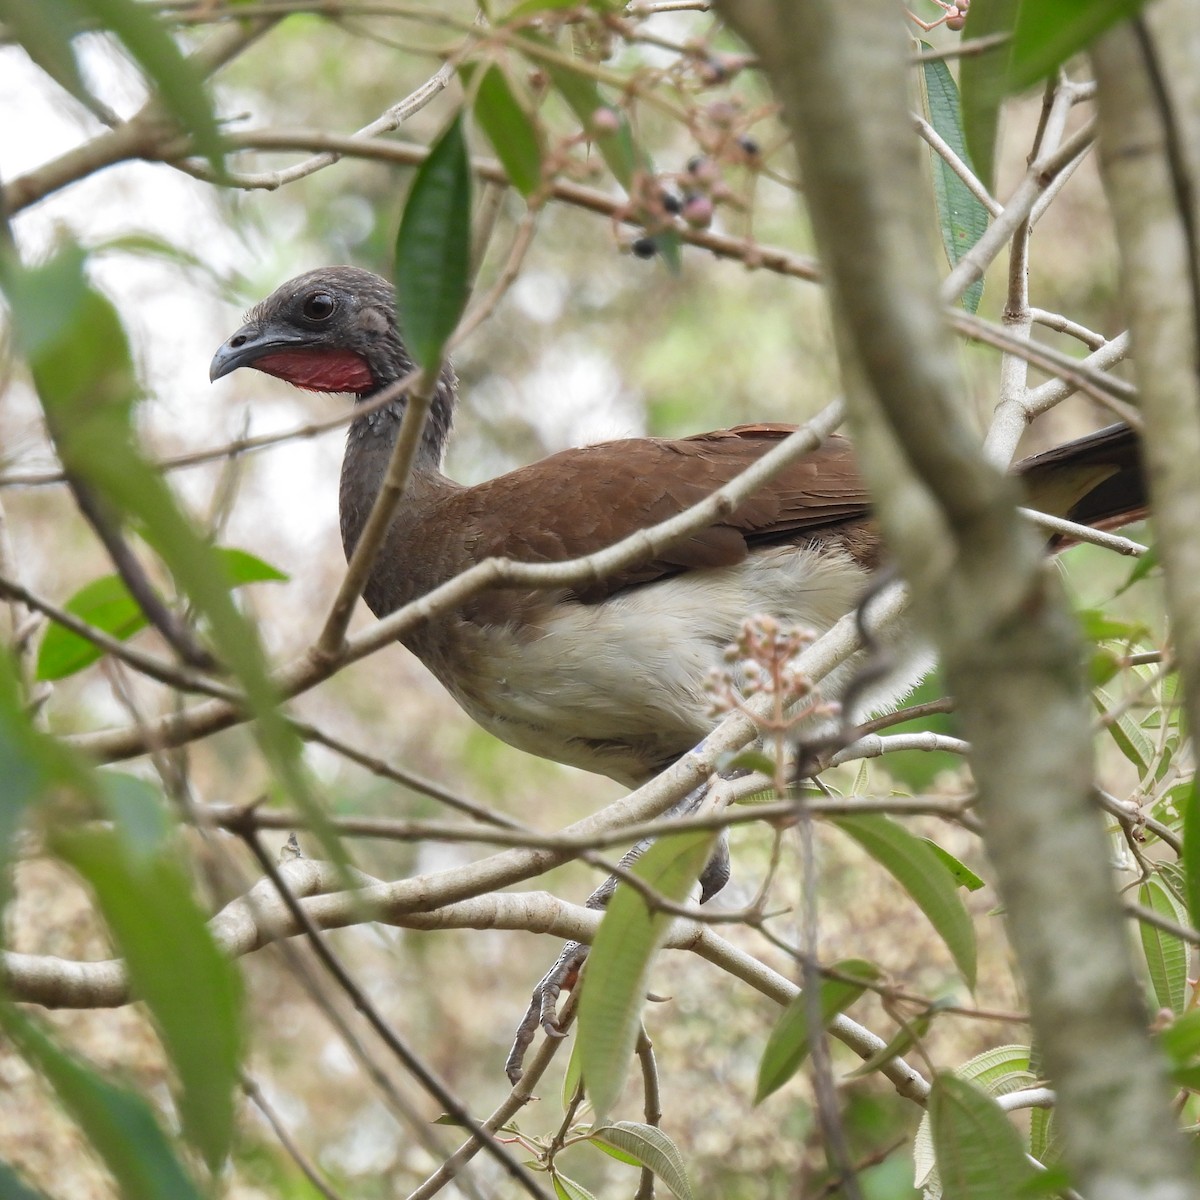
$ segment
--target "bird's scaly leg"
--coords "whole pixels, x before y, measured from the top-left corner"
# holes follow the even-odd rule
[[[589,949],[585,943],[569,942],[551,968],[535,987],[529,1005],[516,1033],[505,1067],[508,1078],[514,1085],[521,1077],[524,1057],[540,1026],[551,1037],[565,1036],[557,1021],[557,1002],[561,992],[575,986]],[[730,876],[730,867],[727,840],[723,835],[700,877],[701,893],[700,902],[704,903],[724,887]],[[704,801],[709,785],[705,783],[694,789],[663,815],[667,817],[682,817],[694,814]],[[614,875],[609,877],[586,899],[585,906],[591,909],[605,909],[620,879]],[[648,849],[653,839],[643,839],[623,855],[618,864],[623,870],[631,867]]]

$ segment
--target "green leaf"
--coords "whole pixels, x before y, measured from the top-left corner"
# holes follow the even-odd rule
[[[761,749],[750,748],[734,753],[720,755],[719,768],[720,772],[737,771],[746,771],[766,775],[769,779],[775,776],[776,762]]]
[[[201,1200],[201,1194],[180,1163],[146,1102],[135,1093],[107,1082],[84,1063],[58,1049],[34,1023],[11,1006],[0,1007],[0,1023],[36,1071],[51,1084],[62,1103],[85,1134],[117,1182],[123,1200]]]
[[[552,1175],[552,1179],[557,1200],[596,1200],[593,1194],[580,1184],[566,1176],[556,1169]]]
[[[582,1067],[580,1059],[579,1043],[577,1038],[572,1045],[563,1079],[561,1091],[561,1103],[564,1113],[568,1110],[574,1099],[582,1079]]]
[[[1114,641],[1132,645],[1148,635],[1148,629],[1144,622],[1119,620],[1100,609],[1083,609],[1076,614],[1084,636],[1092,642]]]
[[[109,575],[93,581],[76,592],[64,605],[64,609],[98,629],[124,641],[147,625],[146,618],[119,575]],[[104,652],[100,647],[61,625],[51,624],[42,640],[37,661],[37,679],[42,680],[57,680],[78,672],[101,658]],[[216,548],[215,552],[224,563],[233,586],[262,581],[281,581],[289,578],[286,574],[249,552],[231,548]]]
[[[215,552],[224,564],[229,577],[235,586],[258,582],[283,582],[291,578],[288,574],[272,564],[245,550],[229,547],[216,547]]]
[[[576,116],[587,136],[591,138],[612,174],[628,193],[632,190],[635,173],[640,168],[649,166],[645,154],[636,147],[627,115],[619,108],[606,99],[594,79],[571,66],[538,54],[538,49],[554,50],[552,43],[539,35],[528,32],[513,40],[515,45],[526,48],[526,53],[546,72],[555,88]]]
[[[603,1147],[611,1146],[633,1157],[640,1164],[650,1169],[681,1200],[692,1200],[693,1194],[688,1181],[683,1157],[674,1142],[659,1127],[636,1122],[622,1121],[597,1127],[590,1131],[590,1139]]]
[[[327,814],[316,804],[299,760],[300,741],[277,710],[277,696],[256,631],[238,610],[230,594],[231,581],[226,566],[186,517],[161,474],[140,455],[133,430],[134,405],[139,395],[128,342],[115,308],[86,280],[84,256],[77,246],[69,245],[37,269],[10,269],[0,280],[9,298],[16,343],[25,355],[65,469],[90,487],[114,517],[136,523],[143,538],[155,551],[205,622],[219,658],[242,686],[260,745],[287,793],[299,804],[331,860],[345,862],[345,855],[329,827]]]
[[[598,11],[616,11],[618,6],[610,0],[588,0],[582,5],[579,0],[525,0],[517,5],[503,18],[503,24],[513,24],[547,12],[588,7]]]
[[[539,132],[526,106],[519,101],[502,68],[494,62],[484,70],[478,81],[474,105],[475,117],[495,151],[510,180],[523,196],[529,197],[542,181],[542,148]],[[465,65],[461,70],[470,77]]]
[[[1184,802],[1183,813],[1183,844],[1181,862],[1184,872],[1185,891],[1190,925],[1194,928],[1200,928],[1200,786],[1194,778]]]
[[[672,275],[678,276],[682,270],[682,237],[677,230],[670,228],[665,228],[654,234],[659,253]]]
[[[938,858],[947,868],[958,886],[962,887],[971,892],[981,890],[985,885],[985,881],[953,855],[935,842],[927,838],[919,839],[931,848]]]
[[[1186,1004],[1188,948],[1182,939],[1144,921],[1139,921],[1139,932],[1157,1004],[1179,1015],[1183,1012]],[[1187,925],[1187,914],[1168,888],[1157,877],[1151,877],[1140,885],[1138,895],[1139,904],[1181,925]]]
[[[109,575],[93,581],[76,592],[64,605],[65,610],[100,630],[122,640],[127,639],[146,625],[146,618],[119,576]],[[57,680],[75,673],[101,658],[104,652],[100,647],[60,625],[50,624],[39,648],[36,671],[38,680]]]
[[[954,1074],[975,1084],[992,1097],[1033,1086],[1038,1080],[1031,1064],[1031,1052],[1029,1046],[1013,1044],[994,1047],[975,1056],[955,1068]],[[935,1188],[931,1182],[936,1179],[936,1162],[929,1114],[927,1110],[920,1121],[914,1143],[914,1187],[927,1187],[930,1193],[940,1196],[940,1182]],[[1044,1136],[1048,1127],[1037,1120],[1039,1114],[1048,1115],[1048,1110],[1035,1109],[1030,1113],[1034,1124]]]
[[[1121,595],[1135,584],[1148,577],[1159,565],[1157,546],[1151,545],[1146,552],[1138,557],[1124,582],[1113,596],[1113,600]]]
[[[885,1046],[873,1054],[849,1074],[848,1078],[853,1079],[862,1078],[878,1070],[895,1058],[900,1057],[915,1045],[928,1033],[935,1011],[931,1008],[903,1024]]]
[[[1104,721],[1105,727],[1120,751],[1135,767],[1142,776],[1146,775],[1155,757],[1155,746],[1143,731],[1130,711],[1122,711],[1113,719]],[[1093,692],[1093,702],[1101,716],[1118,707],[1114,699],[1104,689],[1096,688]]]
[[[1054,1121],[1054,1110],[1047,1108],[1036,1108],[1030,1111],[1030,1154],[1040,1162],[1045,1163],[1052,1161],[1059,1153],[1059,1141]]]
[[[1082,50],[1109,27],[1136,14],[1146,0],[1056,0],[1052,5],[1040,0],[1020,0],[1005,84],[1006,92],[1012,93],[1033,85],[1050,75],[1065,61]]]
[[[471,175],[460,114],[446,129],[416,174],[402,217],[396,244],[395,281],[400,325],[410,353],[421,367],[432,367],[440,361],[446,343],[462,315],[470,290],[471,212]]]
[[[974,988],[976,969],[976,948],[974,930],[970,917],[958,894],[954,877],[929,846],[883,815],[867,814],[834,818],[833,824],[856,841],[897,880],[924,913],[946,945],[956,965],[969,987]]]
[[[59,834],[55,848],[93,888],[102,914],[127,965],[133,990],[148,1006],[182,1085],[179,1106],[184,1132],[215,1173],[228,1153],[233,1128],[235,1091],[242,1049],[240,980],[232,964],[219,952],[183,869],[172,852],[160,799],[151,785],[130,776],[104,772],[106,803],[115,827]]]
[[[1037,1081],[1037,1074],[1032,1070],[1030,1047],[1019,1044],[1009,1044],[992,1048],[973,1057],[956,1068],[954,1073],[977,1084],[991,1095],[1000,1095],[1031,1086]]]
[[[601,1120],[612,1109],[623,1086],[635,1048],[650,963],[673,918],[667,913],[651,912],[642,896],[624,881],[617,887],[602,920],[584,970],[579,1008],[579,1042],[584,1083],[594,1109]],[[681,901],[692,888],[708,860],[716,836],[710,831],[696,831],[659,838],[636,863],[632,870],[657,893],[674,902]]]
[[[1034,1169],[1026,1160],[1020,1136],[1006,1115],[993,1100],[973,1084],[952,1074],[942,1074],[935,1077],[929,1100],[929,1112],[938,1169],[944,1196],[949,1200],[1011,1200],[1035,1175]]]
[[[1200,1009],[1193,1008],[1186,1012],[1159,1033],[1157,1037],[1160,1046],[1175,1066],[1186,1066],[1194,1062],[1200,1055]]]
[[[931,146],[930,155],[935,196],[944,249],[952,267],[972,248],[987,229],[989,215],[987,210],[945,160]],[[923,62],[923,92],[929,123],[968,168],[974,171],[963,133],[958,91],[947,64],[941,60]],[[973,313],[977,310],[983,291],[983,280],[979,279],[964,292],[960,302],[967,311]]]
[[[790,1002],[773,1029],[760,1061],[755,1098],[756,1105],[778,1089],[794,1075],[809,1053],[812,1040],[810,1029],[808,997],[802,992]],[[837,974],[864,980],[861,985],[837,978],[825,978],[820,985],[819,1003],[822,1029],[826,1028],[835,1016],[855,1002],[866,989],[866,983],[879,979],[880,971],[871,963],[856,958],[835,963],[833,969]]]
[[[136,0],[78,0],[79,6],[117,36],[156,91],[164,109],[192,139],[196,152],[206,157],[219,175],[224,173],[224,146],[205,87],[202,73],[195,62],[183,55],[160,18]]]
[[[964,138],[977,174],[989,192],[994,191],[994,165],[1000,106],[1004,97],[1012,46],[1010,40],[983,52],[964,57],[960,63],[959,80]],[[971,5],[963,35],[965,40],[984,38],[997,34],[1011,34],[1016,22],[1020,0],[989,0]]]
[[[1122,657],[1107,647],[1097,647],[1089,658],[1088,669],[1089,687],[1094,688],[1103,688],[1120,673],[1124,666]]]

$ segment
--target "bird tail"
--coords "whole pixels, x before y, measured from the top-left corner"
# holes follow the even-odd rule
[[[1031,506],[1047,513],[1096,528],[1112,528],[1141,519],[1147,514],[1147,494],[1138,436],[1129,425],[1116,424],[1022,460],[1014,468],[1025,484]]]

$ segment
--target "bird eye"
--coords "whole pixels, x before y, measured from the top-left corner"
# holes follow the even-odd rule
[[[336,303],[332,295],[323,291],[311,293],[305,300],[302,311],[305,317],[317,321],[327,320],[334,312]]]

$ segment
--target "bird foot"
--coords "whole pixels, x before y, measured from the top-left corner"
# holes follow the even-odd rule
[[[513,1044],[505,1064],[505,1073],[514,1086],[522,1077],[524,1058],[539,1028],[552,1038],[563,1038],[567,1034],[558,1024],[557,1003],[562,991],[574,989],[589,948],[582,943],[572,942],[566,946],[553,966],[534,988],[529,1005],[516,1033]]]

